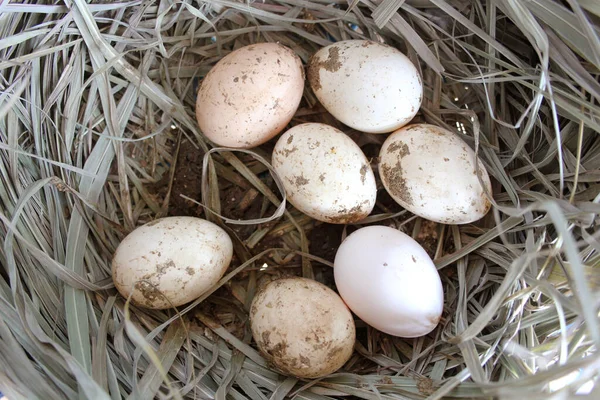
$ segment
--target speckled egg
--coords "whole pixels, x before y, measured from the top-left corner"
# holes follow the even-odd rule
[[[344,224],[356,222],[368,216],[375,205],[376,195],[376,184],[370,164],[358,145],[348,136],[334,127],[318,123],[306,123],[294,127],[284,133],[277,142],[273,152],[272,163],[275,170],[282,180],[289,202],[299,210],[315,219],[326,222]]]
[[[344,365],[352,355],[355,342],[355,327],[352,315],[340,297],[331,289],[316,281],[298,277],[293,277],[276,280],[268,284],[255,296],[250,309],[250,318],[252,334],[263,355],[283,373],[303,378],[317,378],[333,373]]]
[[[232,241],[223,229],[209,221],[192,217],[169,217],[150,222],[135,229],[119,244],[112,261],[112,277],[118,291],[126,298],[132,297],[132,301],[141,306],[156,309],[163,309],[181,305],[197,299],[220,279],[229,266],[233,252]]]
[[[318,99],[333,116],[343,123],[355,129],[370,133],[387,133],[406,125],[418,112],[422,99],[422,85],[421,78],[414,64],[403,54],[393,47],[371,41],[359,40],[350,40],[338,42],[320,49],[309,61],[308,76],[310,85]]]
[[[199,90],[196,105],[196,115],[201,130],[209,139],[220,146],[236,148],[252,148],[268,141],[284,129],[298,108],[304,90],[304,72],[301,60],[291,49],[276,43],[262,43],[243,47],[234,51],[223,58],[214,66],[203,80]]]
[[[484,189],[491,194],[491,181],[483,163],[478,163],[479,178],[477,173],[475,152],[456,134],[438,126],[426,124],[415,124],[403,128],[388,136],[381,149],[379,170],[381,179],[385,188],[395,201],[411,212],[426,219],[437,222],[451,224],[463,224],[475,221],[481,218],[489,211],[491,204]]]

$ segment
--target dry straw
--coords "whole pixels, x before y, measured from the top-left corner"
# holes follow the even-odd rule
[[[0,237],[0,390],[11,399],[207,398],[260,400],[289,398],[315,400],[338,398],[391,399],[450,398],[572,398],[577,390],[598,399],[600,324],[598,316],[600,280],[598,217],[600,210],[600,3],[596,0],[367,0],[347,2],[339,0],[174,0],[121,2],[69,0],[64,2],[0,1]],[[254,155],[225,151],[210,153],[202,180],[202,157],[211,147],[198,130],[193,113],[197,83],[216,61],[234,49],[253,42],[278,41],[293,48],[305,62],[322,45],[352,37],[382,40],[401,49],[420,67],[425,86],[425,100],[419,119],[451,128],[473,144],[494,180],[494,211],[478,224],[458,227],[427,224],[382,198],[368,221],[395,226],[427,242],[435,256],[446,291],[444,318],[439,327],[427,337],[407,340],[385,336],[361,324],[355,353],[342,372],[317,381],[302,381],[277,374],[257,352],[248,333],[247,307],[261,281],[284,274],[301,274],[329,283],[332,251],[318,246],[346,234],[295,212],[290,206],[278,219],[270,219],[283,199],[262,159],[269,159],[269,145],[253,150]],[[175,212],[202,215],[226,226],[235,241],[235,263],[218,285],[191,306],[175,311],[148,311],[127,303],[112,287],[109,264],[116,245],[135,226]],[[308,120],[333,122],[308,90],[293,124]],[[378,147],[383,138],[348,131],[367,152]],[[225,224],[214,213],[233,219],[258,220],[261,224]],[[214,211],[208,213],[182,195]],[[183,167],[192,175],[184,182]]]

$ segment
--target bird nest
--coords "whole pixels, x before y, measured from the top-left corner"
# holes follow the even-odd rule
[[[600,372],[599,343],[600,236],[596,228],[600,211],[600,8],[595,0],[359,0],[270,0],[254,2],[227,0],[49,2],[24,0],[0,3],[0,236],[0,389],[9,399],[112,398],[282,399],[563,398],[598,391],[594,385]],[[372,39],[398,48],[416,64],[423,78],[424,100],[416,119],[456,131],[477,151],[493,182],[493,211],[476,223],[458,226],[433,223],[408,213],[380,189],[373,214],[358,223],[346,226],[321,223],[287,205],[268,164],[274,141],[248,151],[214,150],[199,130],[193,113],[198,83],[218,60],[240,46],[261,42],[278,42],[291,48],[305,63],[320,47],[345,39]],[[306,276],[333,287],[331,265],[337,248],[346,234],[369,224],[392,226],[414,237],[434,259],[446,293],[440,326],[426,336],[408,340],[383,334],[358,320],[354,355],[338,373],[319,379],[304,380],[282,375],[259,354],[249,330],[248,309],[259,286],[281,276]],[[206,218],[226,228],[234,243],[234,260],[223,278],[197,301],[179,309],[148,310],[127,302],[112,286],[110,267],[115,248],[134,227],[171,214]],[[319,121],[339,128],[352,137],[374,164],[385,135],[363,134],[343,126],[325,111],[308,87],[291,125]]]

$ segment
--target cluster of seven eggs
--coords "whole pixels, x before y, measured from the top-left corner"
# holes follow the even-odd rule
[[[338,248],[334,263],[334,278],[339,295],[319,282],[301,278],[278,279],[268,284],[255,296],[250,311],[251,330],[259,349],[282,372],[304,378],[320,377],[336,371],[351,357],[355,338],[355,326],[350,310],[367,323],[383,332],[402,337],[416,337],[428,334],[437,324],[443,311],[443,292],[440,278],[430,257],[418,243],[400,231],[383,226],[368,226],[351,233]],[[308,64],[308,81],[317,98],[334,117],[349,127],[367,133],[390,133],[380,150],[379,171],[383,185],[393,199],[406,209],[424,218],[441,223],[460,224],[472,222],[484,216],[491,206],[487,196],[492,189],[488,175],[470,147],[456,134],[440,127],[426,124],[407,125],[416,114],[421,104],[423,90],[420,75],[409,59],[397,49],[371,41],[351,40],[336,43],[320,49]],[[304,91],[304,68],[298,56],[284,45],[264,43],[239,48],[220,60],[203,80],[198,93],[196,113],[200,129],[213,143],[230,148],[250,148],[268,142],[286,127],[296,112]],[[162,309],[181,305],[198,298],[217,282],[228,268],[233,252],[231,240],[220,227],[202,219],[189,217],[172,217],[154,221],[136,229],[120,243],[113,260],[113,278],[118,291],[141,306]],[[282,180],[289,200],[300,211],[320,221],[346,224],[360,221],[371,213],[376,201],[376,181],[369,162],[357,144],[339,129],[320,123],[303,123],[288,130],[277,140],[272,157],[273,167]]]

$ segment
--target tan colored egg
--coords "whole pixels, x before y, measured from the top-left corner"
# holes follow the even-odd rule
[[[395,201],[411,212],[426,219],[437,222],[451,224],[463,224],[472,222],[481,218],[489,211],[491,204],[486,194],[491,192],[491,182],[483,163],[479,162],[477,170],[475,153],[457,134],[440,127],[428,124],[415,124],[400,129],[390,135],[384,143],[380,151],[380,161],[379,170],[381,179],[385,188]]]
[[[252,148],[268,141],[284,129],[295,113],[302,97],[304,85],[304,72],[301,60],[291,49],[276,43],[262,43],[243,47],[227,55],[216,64],[203,80],[199,90],[196,105],[196,115],[201,130],[209,139],[220,146],[238,148]]]
[[[317,378],[333,373],[343,366],[352,355],[355,341],[355,327],[352,315],[342,300],[335,292],[319,282],[299,277],[274,280],[257,294],[252,303],[250,317],[252,334],[259,348],[266,358],[284,373],[303,378]]]

